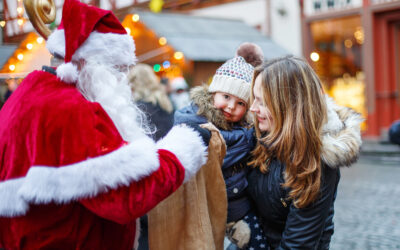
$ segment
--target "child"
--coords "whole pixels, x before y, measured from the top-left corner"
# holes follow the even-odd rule
[[[246,249],[249,247],[256,249],[260,248],[260,243],[265,240],[261,228],[254,225],[257,224],[254,213],[252,212],[251,203],[247,190],[247,181],[246,177],[248,169],[247,162],[251,151],[255,145],[255,140],[253,134],[254,130],[247,128],[249,124],[247,117],[247,112],[249,107],[248,103],[251,89],[251,83],[254,67],[261,63],[263,59],[263,55],[261,50],[257,45],[246,43],[240,46],[237,52],[237,56],[227,61],[217,70],[209,87],[203,86],[193,88],[191,92],[191,104],[175,112],[174,121],[175,124],[184,123],[192,123],[201,124],[210,122],[220,129],[221,134],[225,140],[227,148],[226,155],[222,166],[222,170],[226,185],[228,201],[228,216],[227,220],[228,224],[228,236],[240,249]],[[245,217],[247,219],[251,217],[253,225],[249,224],[244,222]]]

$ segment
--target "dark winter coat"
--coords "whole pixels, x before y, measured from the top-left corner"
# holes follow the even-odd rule
[[[223,174],[227,188],[228,204],[228,222],[238,220],[244,216],[250,209],[251,205],[247,191],[248,182],[246,178],[248,170],[247,163],[250,151],[254,148],[255,143],[255,139],[253,135],[254,130],[243,127],[240,123],[233,124],[227,123],[222,113],[213,107],[212,94],[208,93],[206,85],[192,89],[191,94],[191,104],[175,112],[174,119],[174,124],[187,123],[192,123],[201,124],[210,122],[220,129],[220,132],[224,139],[227,147],[226,155],[222,167]]]
[[[173,124],[174,116],[173,118],[173,113],[169,113],[161,108],[158,104],[156,105],[151,104],[153,103],[147,102],[137,101],[136,103],[139,109],[140,109],[145,113],[148,120],[150,124],[152,131],[156,132],[151,136],[157,141],[161,138],[166,135],[168,131],[172,128]]]
[[[400,119],[399,121],[395,121],[390,127],[389,132],[389,138],[391,142],[396,144],[400,145]]]
[[[257,212],[271,249],[329,249],[330,240],[334,230],[333,222],[334,208],[334,202],[340,177],[339,166],[348,166],[356,161],[361,144],[360,131],[361,117],[350,109],[338,107],[328,99],[328,122],[324,127],[322,138],[323,147],[322,158],[322,172],[320,193],[319,198],[306,208],[296,208],[288,197],[289,189],[283,188],[285,165],[276,159],[272,160],[267,173],[263,174],[258,168],[252,169],[248,176],[249,186],[249,192],[256,204]]]

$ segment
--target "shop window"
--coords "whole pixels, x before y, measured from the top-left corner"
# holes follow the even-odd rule
[[[312,61],[312,65],[321,79],[328,94],[335,99],[338,104],[350,107],[361,113],[366,118],[365,85],[364,73],[362,67],[362,48],[364,41],[364,33],[361,24],[361,19],[359,15],[353,17],[349,17],[312,22],[311,27],[312,41],[314,46],[313,51],[310,55]],[[365,123],[362,128],[365,129]]]

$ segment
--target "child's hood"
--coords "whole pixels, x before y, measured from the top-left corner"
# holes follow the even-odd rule
[[[222,112],[218,109],[213,106],[213,97],[212,93],[208,92],[208,85],[203,85],[201,86],[195,87],[191,89],[190,94],[191,100],[198,108],[197,114],[206,118],[210,122],[215,125],[215,126],[224,130],[229,130],[232,128],[225,119]]]

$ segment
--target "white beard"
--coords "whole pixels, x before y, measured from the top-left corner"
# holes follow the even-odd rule
[[[78,80],[77,87],[87,100],[100,103],[100,104],[112,120],[124,140],[129,142],[137,139],[149,133],[149,128],[144,113],[138,109],[133,100],[131,90],[128,84],[128,80],[125,73],[123,73],[116,69],[111,65],[97,63],[95,62],[87,61],[80,71]]]

